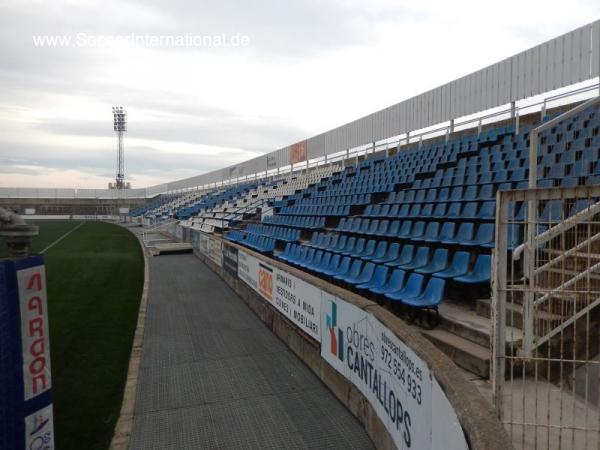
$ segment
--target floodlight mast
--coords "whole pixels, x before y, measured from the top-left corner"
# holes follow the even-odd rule
[[[124,169],[124,154],[123,135],[126,130],[127,132],[127,112],[120,106],[112,108],[114,120],[114,130],[117,134],[118,138],[117,157],[117,171],[115,181],[115,189],[126,189]]]

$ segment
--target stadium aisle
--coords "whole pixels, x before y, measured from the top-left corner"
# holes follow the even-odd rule
[[[306,366],[277,338],[224,282],[193,255],[173,255],[150,258],[150,291],[131,445],[131,449],[235,449],[239,448],[274,449],[360,449],[373,448],[371,441],[360,424]]]

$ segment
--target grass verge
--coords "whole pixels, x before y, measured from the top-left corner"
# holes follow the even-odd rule
[[[137,240],[129,231],[116,225],[99,222],[88,222],[51,248],[45,255],[47,269],[56,445],[60,450],[79,449],[108,449],[120,409],[143,283],[143,256]],[[56,236],[48,242],[35,242],[35,249],[40,250],[78,224],[70,220],[66,229],[57,223],[41,223],[40,236]]]

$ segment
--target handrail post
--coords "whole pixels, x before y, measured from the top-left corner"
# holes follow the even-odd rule
[[[499,190],[496,195],[496,223],[495,250],[492,254],[492,298],[491,311],[492,333],[492,355],[491,376],[494,408],[501,421],[503,416],[503,390],[505,373],[506,331],[506,301],[507,279],[507,253],[508,201],[506,194]]]
[[[533,347],[533,309],[535,298],[535,252],[536,248],[535,244],[537,209],[537,200],[534,194],[537,187],[537,159],[538,137],[538,128],[532,130],[530,137],[529,162],[529,186],[527,205],[527,228],[526,246],[524,254],[524,274],[528,287],[525,292],[523,300],[523,343],[522,350],[524,356],[530,357]]]

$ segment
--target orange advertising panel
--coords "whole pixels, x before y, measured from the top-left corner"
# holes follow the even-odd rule
[[[291,164],[295,164],[304,161],[306,161],[307,157],[307,141],[305,140],[291,146],[290,155],[290,160]]]

